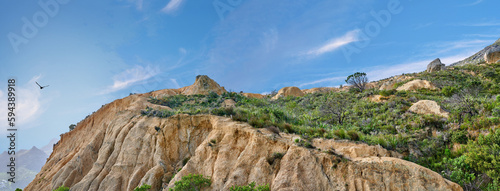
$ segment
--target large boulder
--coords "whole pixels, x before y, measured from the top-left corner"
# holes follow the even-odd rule
[[[421,100],[416,103],[413,104],[409,109],[409,111],[414,113],[421,114],[432,114],[440,116],[447,118],[449,117],[449,113],[443,110],[435,101],[427,100]]]
[[[226,101],[225,99],[221,105],[222,107],[227,108],[235,107],[236,103],[233,99],[226,99]]]
[[[500,63],[500,46],[498,46],[498,47],[490,49],[490,50],[486,52],[484,56],[486,63],[491,64],[496,63]]]
[[[207,76],[205,75],[198,75],[196,78],[195,83],[190,86],[184,87],[180,89],[181,93],[181,94],[185,95],[208,94],[211,92],[214,92],[220,95],[221,94],[227,92],[227,91],[216,82]]]
[[[437,89],[434,85],[429,82],[430,81],[416,79],[416,80],[411,81],[401,86],[396,89],[398,91],[403,91],[403,90],[407,91],[411,91],[421,89],[429,89],[433,90]]]
[[[441,70],[445,68],[445,64],[442,64],[440,59],[438,58],[436,59],[430,63],[428,64],[427,69],[426,71],[431,73],[432,72],[440,71]]]
[[[277,99],[281,97],[292,96],[304,96],[305,94],[297,87],[285,87],[281,89],[278,92],[272,99]]]

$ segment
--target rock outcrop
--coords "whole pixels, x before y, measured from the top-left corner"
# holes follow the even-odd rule
[[[211,176],[212,183],[208,190],[225,190],[234,185],[244,185],[254,182],[258,184],[269,184],[272,190],[462,190],[460,186],[445,179],[439,174],[419,165],[401,159],[400,154],[375,146],[344,141],[313,139],[311,142],[315,149],[298,146],[293,142],[300,136],[282,133],[278,136],[267,129],[256,129],[245,123],[235,122],[228,118],[208,115],[177,115],[166,118],[142,116],[139,111],[147,107],[155,107],[146,100],[157,92],[132,95],[105,105],[100,109],[79,123],[74,130],[61,135],[61,140],[55,145],[54,150],[36,178],[23,190],[30,191],[48,191],[63,185],[71,188],[72,191],[107,190],[131,190],[144,183],[152,185],[152,190],[166,190],[183,176],[190,173]],[[282,158],[272,158],[274,153],[284,154]]]
[[[440,116],[447,118],[449,117],[449,113],[443,110],[435,101],[427,100],[421,100],[413,104],[409,109],[410,112],[412,112],[420,114],[432,114]]]
[[[292,96],[304,96],[305,94],[297,87],[285,87],[281,89],[278,92],[272,99],[277,99],[281,97]]]
[[[265,95],[254,93],[242,93],[243,96],[250,98],[256,98],[261,99],[266,97]]]
[[[427,69],[426,71],[430,73],[432,72],[436,72],[441,70],[444,69],[445,69],[445,64],[442,64],[440,59],[438,58],[436,59],[430,63],[428,64]]]
[[[491,49],[486,52],[484,56],[485,62],[489,64],[498,63],[500,63],[500,46]]]
[[[396,89],[398,91],[411,91],[421,89],[428,89],[433,90],[437,89],[435,86],[428,81],[427,80],[423,80],[415,79],[417,80],[413,80],[401,86]]]
[[[196,78],[195,82],[193,85],[185,87],[180,89],[181,94],[185,95],[206,94],[211,93],[209,92],[214,92],[220,95],[221,94],[227,92],[227,91],[216,82],[207,76],[205,75],[198,75]]]
[[[384,80],[381,81],[382,85],[380,86],[379,90],[390,90],[395,89],[394,86],[397,82],[398,83],[408,80],[412,79],[413,77],[408,76],[404,75],[398,75],[400,76],[395,76],[388,79]]]
[[[227,99],[225,100],[224,100],[222,104],[221,105],[221,106],[226,108],[235,107],[236,103],[233,99]]]
[[[159,98],[167,96],[180,95],[178,94],[186,95],[190,95],[201,94],[205,95],[211,93],[209,92],[214,92],[220,95],[226,92],[227,92],[224,87],[222,87],[216,82],[212,79],[205,75],[201,75],[197,76],[195,81],[192,85],[177,89],[165,89],[152,92],[150,92],[150,96]]]

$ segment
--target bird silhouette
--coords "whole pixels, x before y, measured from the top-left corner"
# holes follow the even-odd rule
[[[44,86],[42,86],[35,81],[35,82],[40,88],[41,89],[42,89],[49,86],[50,85]]]

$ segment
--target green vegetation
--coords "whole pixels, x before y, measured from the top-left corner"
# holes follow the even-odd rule
[[[16,188],[15,191],[22,191],[22,189],[18,188]]]
[[[257,188],[255,188],[256,184],[257,183],[253,182],[246,186],[234,186],[230,187],[230,191],[270,191],[270,189],[269,185],[265,185],[257,186]]]
[[[134,189],[134,191],[147,191],[152,188],[151,187],[151,186],[144,183],[139,187],[139,186]]]
[[[170,189],[170,191],[197,191],[204,187],[210,186],[211,182],[210,177],[204,177],[203,175],[189,174],[189,175],[182,177],[182,179],[174,183],[175,187]]]
[[[69,188],[64,186],[61,186],[56,189],[53,191],[69,191]]]
[[[431,73],[425,72],[405,75],[419,79],[428,80],[440,89],[436,90],[400,91],[380,91],[376,89],[364,89],[360,91],[318,93],[308,94],[302,97],[283,97],[273,101],[268,97],[263,99],[249,98],[233,92],[221,94],[195,95],[190,96],[180,95],[158,98],[149,98],[151,103],[167,106],[172,110],[156,110],[146,107],[141,114],[153,117],[169,117],[176,114],[210,114],[229,117],[236,121],[246,122],[256,128],[278,128],[280,132],[297,134],[302,138],[295,140],[297,145],[312,149],[311,138],[344,139],[363,142],[372,145],[380,145],[387,149],[403,153],[406,159],[431,169],[460,184],[466,189],[496,190],[499,182],[498,158],[500,158],[498,128],[500,124],[500,64],[482,64],[457,67]],[[409,112],[411,105],[420,100],[434,100],[451,115],[448,119],[433,115],[422,115]],[[387,96],[385,102],[379,103],[369,101],[368,97],[374,95]],[[236,103],[234,108],[221,108],[221,103],[227,99],[233,99]],[[273,163],[278,157],[270,156],[268,162]],[[208,145],[217,145],[215,140]],[[360,72],[357,76],[364,76]]]

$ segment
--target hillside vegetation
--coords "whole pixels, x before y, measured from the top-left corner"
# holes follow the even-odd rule
[[[284,97],[274,100],[271,95],[261,99],[245,97],[235,92],[228,92],[220,95],[213,93],[206,95],[176,95],[165,97],[150,97],[150,103],[166,106],[172,109],[156,110],[150,107],[145,108],[141,114],[154,117],[167,117],[177,114],[210,114],[229,117],[236,121],[247,122],[255,128],[266,128],[275,132],[293,133],[301,136],[303,140],[309,140],[313,138],[342,139],[364,142],[371,145],[380,145],[384,148],[402,153],[406,159],[426,167],[461,185],[466,190],[500,190],[500,130],[498,126],[500,122],[500,64],[481,64],[451,67],[434,73],[424,72],[404,75],[429,81],[438,88],[434,90],[422,89],[414,91],[406,91],[366,89],[361,92],[353,88],[348,91],[305,94],[301,97]],[[431,100],[437,102],[443,110],[449,112],[449,119],[436,115],[411,113],[408,109],[419,100]],[[375,95],[381,95],[382,102],[374,102],[369,99]],[[235,102],[235,106],[227,106],[225,101],[231,99]],[[297,145],[310,146],[307,141],[297,141]],[[403,82],[394,84],[394,89],[404,84]]]

